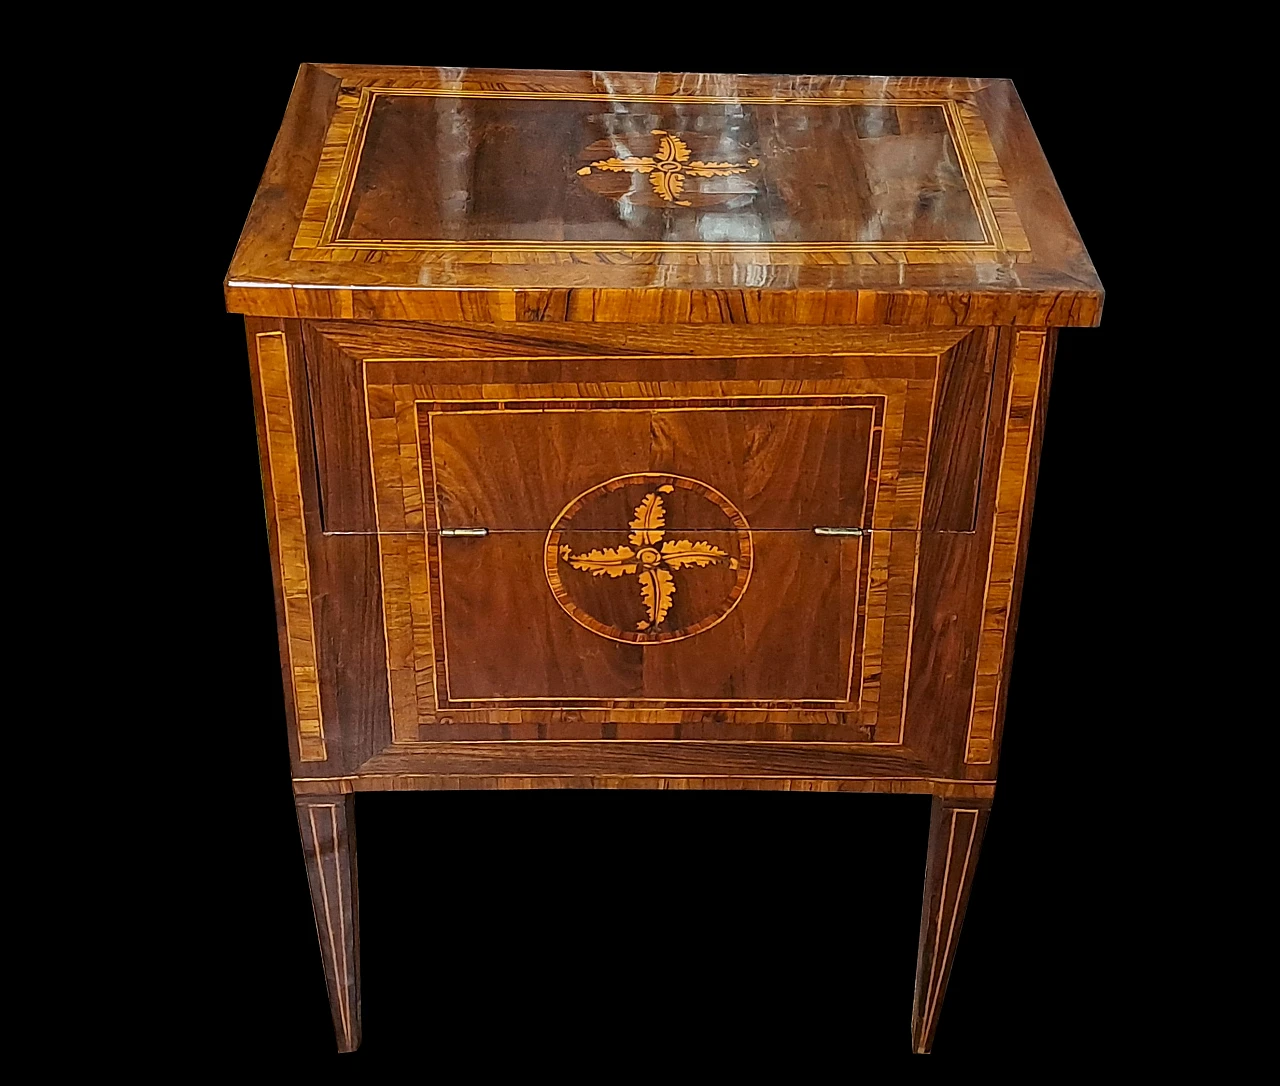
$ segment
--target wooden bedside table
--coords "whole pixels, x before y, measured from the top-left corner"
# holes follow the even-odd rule
[[[1012,86],[1007,80],[836,78],[303,66],[225,284],[228,310],[246,315],[275,583],[296,802],[339,1048],[351,1052],[361,1039],[353,793],[368,790],[536,788],[725,788],[924,793],[934,796],[912,1024],[914,1050],[929,1050],[992,797],[1022,569],[1057,328],[1098,324],[1103,292]]]

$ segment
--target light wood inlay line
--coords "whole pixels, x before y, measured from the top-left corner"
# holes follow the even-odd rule
[[[603,772],[585,776],[571,772],[502,774],[478,770],[473,773],[433,773],[414,770],[320,778],[295,778],[293,784],[297,796],[345,795],[365,791],[428,790],[519,790],[534,788],[572,788],[666,790],[708,789],[745,787],[767,791],[843,792],[910,795],[935,794],[941,789],[959,799],[982,799],[991,797],[995,782],[829,775],[819,777],[781,776],[754,773],[622,774]]]
[[[272,513],[275,521],[290,680],[293,697],[301,762],[324,761],[326,756],[311,604],[310,575],[299,462],[286,342],[283,332],[257,333],[256,342],[264,411],[268,468],[274,499]]]
[[[946,978],[944,968],[939,968],[939,963],[948,961],[954,936],[978,825],[979,811],[975,809],[956,809],[951,812],[951,819],[946,866],[944,872],[930,972],[929,986],[922,1015],[924,1022],[924,1037],[929,1036],[940,999],[941,990]],[[962,867],[954,898],[950,900],[950,909],[948,909],[949,873],[954,846],[957,815],[962,813],[971,815],[972,819]],[[946,943],[940,956],[941,936],[944,919],[948,920]]]
[[[345,928],[345,910],[342,892],[343,878],[341,870],[341,851],[338,847],[338,828],[336,810],[336,805],[329,805],[329,810],[334,846],[334,859],[339,921],[339,944],[341,948],[341,957],[340,988],[342,999],[344,1034],[344,1039],[349,1047],[352,1040],[350,993],[348,988],[349,966],[347,955],[347,940]]]
[[[315,818],[316,805],[308,807],[308,817],[312,833],[312,843],[316,856],[316,868],[320,882],[324,912],[325,932],[335,972],[335,983],[344,1033],[344,1039],[349,1045],[351,1038],[350,1015],[348,993],[346,987],[347,967],[346,946],[341,891],[342,879],[338,854],[338,831],[336,815],[336,805],[323,805],[330,813],[334,861],[336,870],[335,877],[340,933],[337,943],[343,948],[340,956],[335,945],[328,884],[325,877],[324,852],[321,845]]]
[[[472,710],[483,710],[486,706],[518,711],[520,707],[537,708],[539,702],[552,702],[565,707],[587,707],[587,705],[614,711],[619,709],[641,709],[647,702],[657,705],[659,714],[664,710],[678,714],[681,709],[702,704],[726,707],[742,704],[743,706],[771,706],[763,699],[710,698],[510,697],[468,698],[467,705]],[[621,398],[577,397],[560,401],[483,401],[458,400],[447,404],[450,414],[513,414],[516,410],[536,406],[539,414],[574,413],[582,410],[582,404],[632,402]],[[885,445],[883,438],[886,426],[873,424],[871,432],[881,436],[874,462],[869,458],[864,491],[866,504],[864,509],[864,523],[877,523],[880,532],[870,531],[859,542],[859,573],[861,572],[861,557],[864,544],[875,555],[876,539],[889,530],[889,522],[875,519],[876,495],[881,490],[892,499],[896,486],[878,484],[883,475]],[[865,668],[856,666],[861,662],[858,653],[859,614],[855,613],[854,636],[851,638],[846,699],[798,699],[790,706],[790,712],[803,712],[837,705],[842,711],[861,711]],[[883,593],[874,593],[874,601],[868,598],[866,587],[860,584],[858,591],[865,615],[862,616],[862,640],[864,654],[869,651],[879,660],[883,642],[886,601]],[[805,404],[805,410],[868,410],[861,400],[879,400],[878,418],[889,413],[894,434],[901,433],[904,404],[901,396],[891,398],[889,395],[850,395],[846,393],[838,397],[848,402],[839,405]],[[432,670],[433,679],[443,672],[445,676],[445,701],[433,685],[433,700],[427,713],[436,711],[437,707],[449,704],[447,634],[443,620],[445,613],[443,578],[440,579],[440,652]],[[649,414],[672,413],[673,411],[716,411],[750,410],[714,401],[714,406],[695,406],[680,409],[654,407],[654,403],[691,399],[689,396],[645,396],[635,402],[649,405],[634,408],[609,408],[608,411],[634,411]],[[777,395],[744,393],[740,398],[749,401],[815,401],[814,394],[780,393]],[[434,486],[438,476],[433,467],[432,492],[429,496],[422,484],[422,500],[432,511],[440,508],[438,489]],[[878,539],[883,572],[887,578],[890,564],[889,549],[895,544],[883,538]],[[924,484],[927,478],[927,467],[920,474],[920,485],[915,488],[920,496],[914,523],[919,524],[923,516]],[[433,420],[443,412],[429,409],[427,424],[430,436],[427,445],[434,450]],[[887,741],[900,743],[906,697],[899,719],[891,722],[896,738]],[[875,709],[862,712],[862,723],[875,724],[878,717]],[[851,687],[855,669],[860,670],[858,698],[855,701]],[[936,402],[938,355],[934,355],[933,397]],[[895,478],[906,478],[898,471],[897,460],[900,452],[892,450]],[[426,532],[423,538],[424,550],[430,549],[435,540]],[[445,404],[419,400],[414,402],[428,408],[445,406]],[[572,405],[561,409],[548,408],[544,403],[563,402]],[[919,552],[916,540],[912,540],[913,557]],[[442,558],[436,557],[434,566],[442,567]],[[422,463],[419,461],[419,482],[422,483]],[[925,464],[928,465],[928,441],[926,440]],[[479,407],[463,407],[472,403],[485,405]],[[874,474],[877,486],[870,485]],[[872,681],[878,690],[879,678]],[[369,421],[371,435],[373,431],[373,420]],[[366,411],[368,406],[366,383]]]
[[[1044,332],[1020,333],[1016,339],[997,489],[995,517],[989,559],[965,757],[966,764],[989,764],[993,759],[995,722],[1004,675],[1006,644],[1017,563],[1046,336]]]
[[[937,952],[941,939],[941,929],[945,913],[946,893],[949,877],[950,864],[954,845],[956,812],[952,810],[944,871],[941,886],[941,898],[939,902],[933,949],[931,957],[929,978],[925,993],[925,1005],[923,1009],[923,1016],[927,1022],[929,1005],[934,984],[934,978],[938,962]]]
[[[396,670],[393,664],[393,631],[401,628],[392,626],[390,615],[399,602],[398,587],[394,582],[389,583],[386,572],[386,553],[389,547],[395,547],[396,541],[385,536],[378,521],[377,503],[374,507],[375,529],[378,547],[378,571],[383,613],[382,631],[389,706],[394,724],[397,719],[397,695]],[[366,424],[370,418],[367,366],[359,365]],[[377,480],[378,474],[372,430],[370,425],[368,446],[370,479]],[[395,648],[399,649],[398,639]]]

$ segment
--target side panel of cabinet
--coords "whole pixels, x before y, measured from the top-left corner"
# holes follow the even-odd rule
[[[385,645],[376,537],[325,534],[322,527],[313,422],[300,322],[267,318],[246,318],[246,325],[278,626],[291,759],[295,777],[324,777],[352,772],[391,740]]]
[[[1004,704],[1012,662],[1018,605],[1057,333],[1000,329],[975,533],[929,533],[922,537],[916,624],[905,730],[917,754],[939,772],[979,780],[994,780]]]

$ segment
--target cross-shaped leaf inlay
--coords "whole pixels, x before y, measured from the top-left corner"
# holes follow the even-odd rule
[[[612,157],[593,162],[577,171],[580,176],[588,176],[594,169],[616,172],[627,172],[647,174],[651,185],[662,199],[680,206],[691,206],[691,201],[678,199],[685,187],[686,176],[703,177],[727,176],[744,173],[759,164],[759,159],[749,158],[746,163],[689,161],[692,152],[681,138],[661,130],[652,130],[651,134],[661,137],[660,147],[654,156],[629,156],[625,158]]]
[[[674,488],[669,483],[646,495],[636,508],[630,527],[629,543],[574,555],[570,546],[562,545],[559,556],[574,568],[600,577],[638,576],[641,599],[649,618],[636,623],[639,631],[649,630],[661,624],[670,610],[676,590],[674,572],[691,567],[705,567],[727,560],[731,569],[738,568],[738,561],[719,548],[705,541],[666,539],[665,509],[661,493],[673,493]]]

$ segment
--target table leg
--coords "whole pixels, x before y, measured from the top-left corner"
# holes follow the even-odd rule
[[[294,797],[329,997],[339,1052],[353,1052],[361,1040],[356,852],[354,830],[354,797],[350,795],[300,796]]]
[[[981,844],[989,813],[989,801],[955,800],[935,796],[933,800],[921,927],[918,950],[912,1030],[913,1052],[928,1053],[932,1044],[938,1017],[955,953]]]

